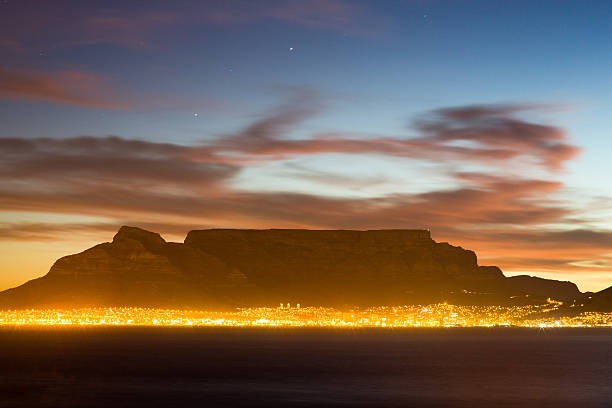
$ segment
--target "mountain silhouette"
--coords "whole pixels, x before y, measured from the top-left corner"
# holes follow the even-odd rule
[[[576,312],[612,312],[612,286],[598,292],[592,293],[590,292],[585,294],[574,302],[572,307],[576,308]]]
[[[67,256],[57,260],[46,275],[0,293],[0,308],[106,306],[177,307],[192,308],[226,308],[246,306],[268,306],[289,302],[312,306],[337,306],[420,304],[448,301],[457,304],[535,304],[545,302],[547,298],[572,301],[582,296],[575,284],[526,276],[505,277],[500,269],[494,266],[479,266],[475,252],[445,243],[434,242],[428,230],[320,230],[274,229],[267,230],[217,229],[190,231],[183,243],[166,242],[159,234],[134,227],[122,226],[111,242],[99,244],[78,254]]]

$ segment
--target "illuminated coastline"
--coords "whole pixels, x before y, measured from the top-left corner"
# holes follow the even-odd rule
[[[323,327],[351,328],[454,327],[612,327],[612,313],[599,313],[589,312],[570,317],[543,318],[546,313],[556,309],[556,305],[548,306],[515,306],[511,307],[491,306],[460,306],[445,304],[434,304],[423,306],[407,306],[362,308],[345,311],[332,308],[312,307],[243,308],[225,312],[140,308],[94,308],[72,309],[37,309],[0,311],[0,326],[169,326],[270,327]]]

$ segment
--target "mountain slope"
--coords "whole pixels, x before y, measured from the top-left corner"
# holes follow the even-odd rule
[[[301,303],[305,305],[362,305],[446,302],[470,304],[541,303],[548,297],[567,301],[578,298],[580,293],[574,284],[525,276],[506,278],[498,267],[479,266],[474,252],[445,243],[432,241],[428,230],[329,231],[309,230],[234,230],[220,229],[191,231],[183,243],[168,243],[158,234],[137,228],[123,226],[110,243],[100,244],[81,253],[60,258],[45,276],[15,288],[0,293],[0,308],[89,306],[222,307],[273,305],[283,302]]]
[[[584,296],[580,298],[574,303],[574,307],[581,312],[585,311],[600,312],[612,312],[612,286],[605,289],[595,293],[589,293]]]

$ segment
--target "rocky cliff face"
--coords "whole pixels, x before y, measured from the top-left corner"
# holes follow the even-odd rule
[[[201,307],[219,307],[273,305],[282,302],[335,306],[352,305],[427,303],[443,301],[458,303],[506,303],[510,301],[537,303],[549,297],[567,300],[581,295],[574,284],[527,277],[506,278],[498,267],[479,266],[474,252],[445,243],[435,243],[427,230],[342,231],[292,230],[234,230],[220,229],[191,231],[183,244],[167,242],[158,234],[132,227],[122,227],[111,242],[98,245],[81,253],[58,259],[46,276],[0,294],[0,307],[22,307],[46,305],[76,306],[117,305]]]

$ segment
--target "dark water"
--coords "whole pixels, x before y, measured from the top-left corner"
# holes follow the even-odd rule
[[[61,406],[80,407],[266,406],[279,407],[324,406],[414,407],[612,407],[612,329],[561,329],[547,330],[513,329],[358,330],[354,331],[283,329],[170,329],[108,328],[104,329],[0,329],[0,406],[49,407]]]

